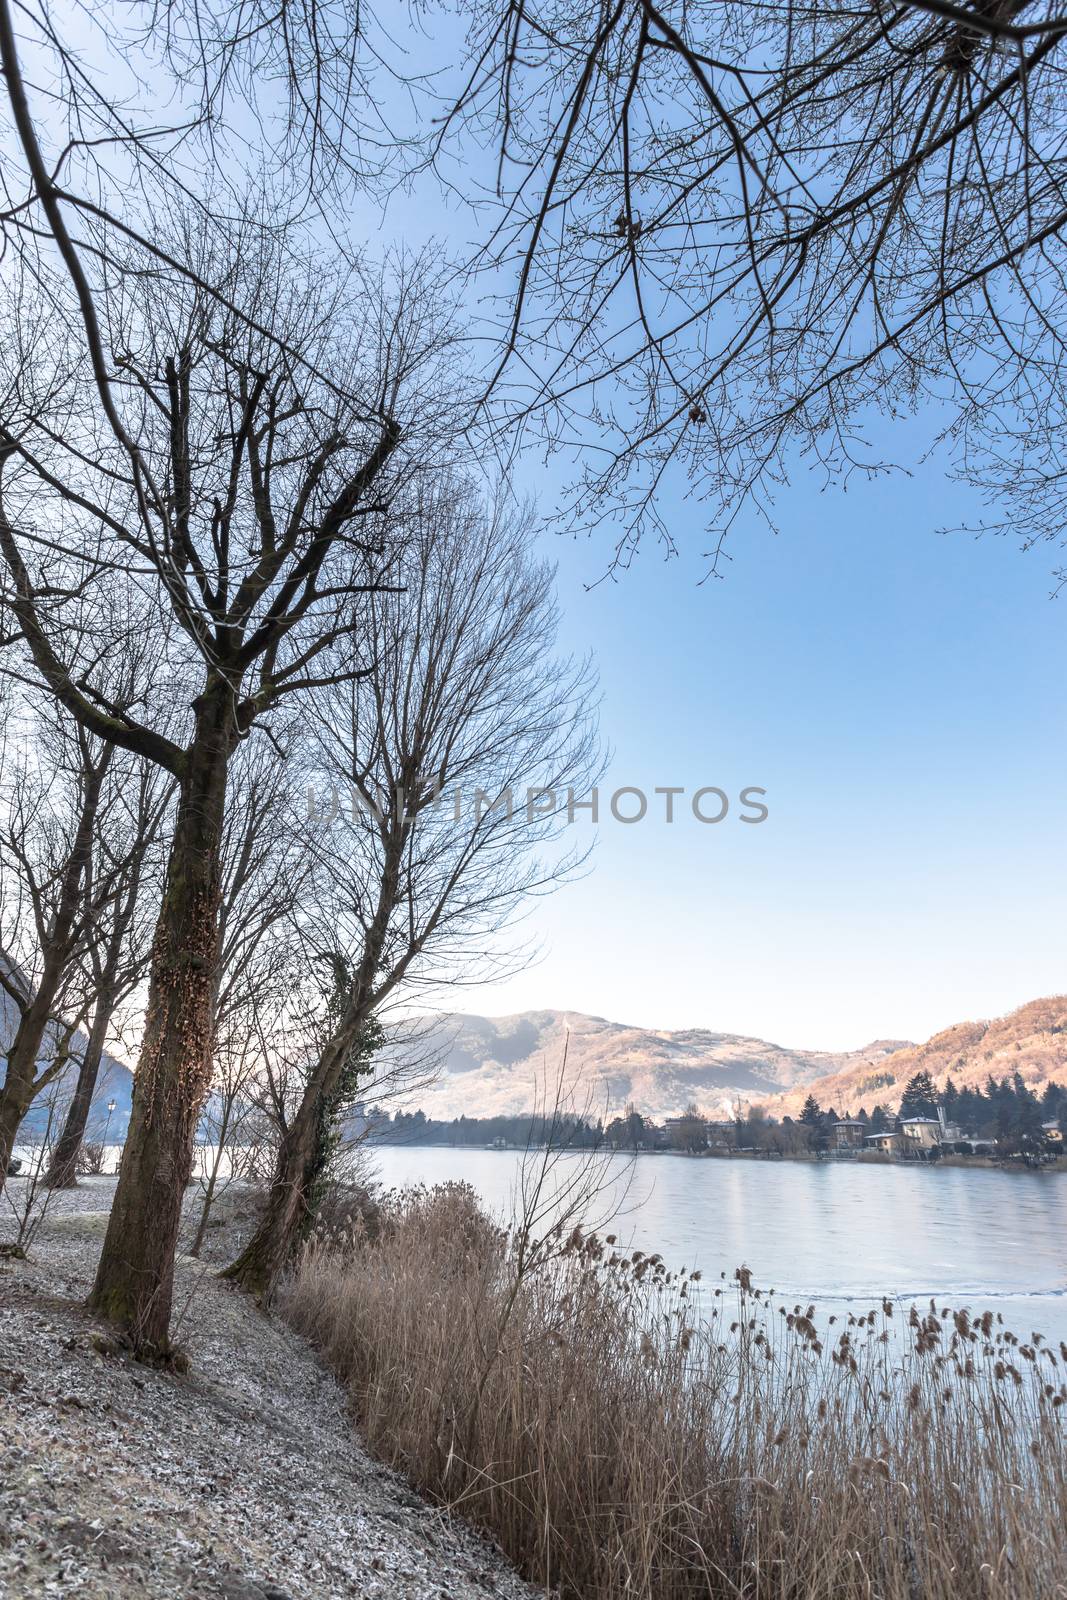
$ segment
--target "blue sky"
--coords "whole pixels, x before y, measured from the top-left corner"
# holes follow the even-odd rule
[[[920,1038],[963,1017],[998,1014],[1033,997],[1067,988],[1065,674],[1067,595],[1050,603],[1051,573],[1064,555],[1047,546],[1022,556],[1014,540],[936,534],[979,511],[936,460],[904,475],[822,491],[822,479],[800,470],[777,498],[777,538],[752,514],[739,520],[724,581],[701,584],[707,540],[701,506],[673,494],[658,506],[682,553],[671,563],[649,542],[620,580],[587,588],[606,568],[608,541],[544,538],[558,565],[566,647],[595,655],[603,687],[603,731],[615,754],[603,791],[622,785],[765,787],[771,815],[763,826],[701,826],[682,811],[677,823],[603,824],[590,875],[534,906],[528,929],[542,944],[542,960],[505,984],[465,990],[461,1005],[494,1014],[535,1007],[571,1008],[663,1028],[694,1026],[750,1033],[801,1046],[853,1047],[880,1036]],[[433,235],[459,246],[484,230],[426,179],[411,194],[398,189],[384,217],[361,196],[346,219],[352,239],[417,248]],[[872,426],[872,456],[917,460],[941,418]],[[551,513],[555,481],[532,455],[518,466],[518,484]],[[437,19],[428,58],[446,64],[463,17]],[[493,159],[463,147],[470,174],[492,183]],[[396,91],[397,121],[410,119],[406,97]]]
[[[615,754],[601,793],[622,785],[768,789],[769,820],[759,827],[652,821],[601,825],[590,875],[534,906],[526,929],[542,946],[539,962],[503,985],[471,986],[449,1004],[494,1015],[532,1008],[570,1008],[653,1027],[734,1030],[804,1047],[853,1048],[879,1037],[920,1038],[962,1019],[1000,1014],[1034,997],[1067,989],[1067,747],[1064,706],[1067,659],[1067,596],[1049,600],[1063,553],[1048,545],[1022,555],[1016,540],[936,531],[981,519],[975,495],[950,479],[945,459],[921,460],[945,419],[932,411],[907,421],[873,419],[867,429],[871,458],[910,464],[911,471],[835,489],[802,467],[776,499],[777,536],[752,512],[738,522],[724,581],[705,582],[706,511],[674,489],[658,506],[682,554],[669,562],[650,541],[618,581],[601,583],[611,541],[544,538],[558,566],[566,648],[595,655],[603,689],[602,728]],[[426,181],[411,195],[399,194],[366,236],[418,246],[432,235],[465,244],[480,228]],[[517,487],[552,512],[556,482],[534,449],[517,467]]]
[[[1011,539],[936,533],[979,510],[936,462],[903,475],[826,491],[804,471],[778,499],[776,537],[752,515],[739,524],[725,581],[699,585],[706,542],[701,507],[678,499],[662,508],[684,554],[670,563],[649,543],[629,573],[586,592],[606,563],[605,543],[545,537],[558,564],[566,645],[596,656],[603,688],[602,728],[615,753],[601,794],[621,784],[767,788],[770,814],[765,824],[702,826],[683,813],[677,822],[601,823],[591,875],[537,905],[529,925],[543,946],[539,964],[505,984],[468,991],[461,1008],[496,1013],[557,1006],[657,1027],[703,1026],[806,1046],[851,1047],[881,1036],[920,1038],[959,1019],[1000,1013],[1034,996],[1067,988],[1064,688],[1066,600],[1049,601],[1058,552],[1048,546],[1023,555]],[[875,430],[873,444],[905,454],[927,429]]]

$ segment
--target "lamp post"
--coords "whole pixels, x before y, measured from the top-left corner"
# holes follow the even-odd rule
[[[107,1103],[107,1116],[105,1124],[104,1139],[103,1141],[105,1153],[107,1148],[108,1140],[108,1132],[111,1118],[117,1107],[117,1101],[112,1097]]]

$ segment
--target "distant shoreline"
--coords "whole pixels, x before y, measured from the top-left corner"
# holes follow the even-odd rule
[[[764,1152],[710,1149],[704,1151],[607,1149],[603,1147],[560,1145],[558,1153],[579,1155],[600,1154],[682,1159],[693,1161],[738,1161],[771,1165],[786,1163],[831,1167],[885,1167],[995,1171],[1014,1173],[1067,1173],[1067,1155],[1035,1167],[1019,1161],[953,1154],[941,1156],[935,1160],[895,1158],[881,1152],[864,1152],[849,1156],[828,1155],[823,1157],[810,1153],[785,1153],[768,1155]],[[527,1147],[513,1144],[498,1148],[483,1144],[411,1139],[371,1141],[364,1147],[369,1151],[396,1149],[426,1149],[499,1155],[518,1155]],[[545,1145],[530,1145],[531,1149],[544,1150]]]
[[[1031,1173],[1036,1172],[1067,1173],[1067,1156],[1043,1164],[1031,1166],[1022,1161],[1004,1160],[981,1156],[970,1156],[955,1154],[940,1156],[936,1160],[910,1159],[901,1160],[880,1152],[865,1152],[848,1157],[829,1156],[822,1158],[812,1154],[789,1153],[770,1157],[757,1152],[741,1151],[710,1151],[696,1154],[693,1158],[768,1162],[772,1164],[785,1161],[824,1166],[850,1166],[919,1168],[928,1170],[943,1168]],[[665,1152],[671,1154],[687,1154],[683,1152]]]

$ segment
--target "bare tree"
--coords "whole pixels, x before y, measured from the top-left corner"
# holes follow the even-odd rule
[[[199,1254],[215,1200],[240,1167],[236,1148],[255,1122],[262,1124],[262,1079],[265,1058],[274,1051],[273,1020],[289,1012],[307,972],[299,920],[304,899],[315,892],[314,864],[304,819],[293,806],[294,785],[300,762],[301,732],[298,718],[274,733],[285,744],[286,761],[279,761],[277,749],[265,742],[248,744],[237,753],[223,844],[223,889],[220,910],[220,954],[214,1028],[212,1088],[202,1118],[210,1132],[203,1202],[189,1253]]]
[[[0,218],[11,252],[42,274],[59,269],[72,283],[104,413],[112,416],[113,365],[98,335],[92,271],[131,240],[233,307],[229,286],[155,235],[143,197],[189,193],[193,150],[225,197],[239,194],[245,179],[228,158],[226,133],[235,123],[261,166],[287,174],[289,207],[308,206],[344,246],[344,197],[411,165],[437,162],[451,191],[484,206],[494,179],[501,208],[477,256],[500,292],[499,341],[490,356],[490,419],[513,445],[515,423],[536,423],[585,463],[575,515],[616,520],[616,559],[625,563],[649,521],[674,546],[656,511],[656,491],[675,468],[697,486],[721,535],[749,498],[770,518],[776,489],[804,453],[833,474],[881,468],[862,442],[865,414],[945,402],[944,427],[959,447],[959,469],[996,499],[1007,495],[1027,541],[1056,536],[1064,461],[1062,277],[1065,11],[1062,0],[1041,7],[910,0],[895,5],[697,0],[622,0],[592,8],[533,0],[481,0],[464,11],[470,31],[456,41],[444,7],[425,47],[423,14],[402,41],[356,0],[251,11],[224,0],[175,0],[146,12],[78,19],[93,41],[76,56],[50,13],[0,0],[0,42],[13,161]],[[455,86],[442,70],[437,25],[457,50]],[[227,217],[233,208],[196,194],[204,215]],[[378,85],[400,82],[391,113]],[[42,66],[28,83],[19,58]]]
[[[308,741],[303,726],[305,712],[275,719],[272,742],[247,743],[237,752],[223,840],[223,884],[219,915],[220,949],[216,1003],[216,1045],[232,1034],[243,1040],[253,1031],[250,1009],[283,1002],[289,993],[300,940],[298,923],[304,901],[317,892],[311,834],[306,819],[295,804]]]
[[[162,878],[163,834],[174,789],[169,774],[120,750],[112,763],[99,810],[99,821],[84,888],[89,908],[82,960],[89,994],[91,1021],[78,1069],[76,1084],[43,1181],[52,1188],[73,1187],[105,1047],[119,1010],[144,981],[150,961],[152,936]]]
[[[17,1021],[6,1053],[4,1082],[0,1090],[0,1183],[6,1173],[19,1127],[36,1098],[68,1068],[74,1037],[90,1003],[79,967],[94,915],[88,890],[94,844],[98,838],[101,801],[114,748],[55,714],[55,706],[46,705],[37,715],[21,722],[22,748],[14,755],[0,822],[0,911],[3,921],[0,986]]]
[[[0,1256],[8,1254],[23,1259],[34,1238],[46,1219],[53,1193],[44,1180],[59,1123],[60,1081],[54,1077],[42,1089],[35,1110],[34,1126],[27,1139],[25,1152],[16,1181],[7,1185],[0,1197],[0,1204],[9,1213],[14,1226],[14,1238],[0,1245]]]
[[[440,415],[428,369],[443,335],[418,271],[401,272],[392,292],[350,275],[336,281],[271,238],[264,225],[235,228],[222,260],[200,232],[182,238],[188,259],[201,250],[204,274],[227,280],[246,312],[236,316],[183,277],[126,274],[105,301],[108,347],[123,352],[123,385],[103,423],[83,406],[94,362],[68,345],[49,359],[47,332],[16,354],[0,416],[0,549],[10,577],[7,609],[41,680],[87,734],[159,765],[177,781],[176,815],[153,957],[129,1134],[92,1301],[94,1308],[128,1329],[137,1348],[165,1350],[182,1191],[189,1176],[197,1116],[208,1083],[219,952],[219,911],[227,776],[234,749],[285,697],[350,677],[365,595],[388,580],[388,504],[406,462],[431,457],[430,438]],[[130,573],[154,604],[171,653],[167,663],[189,711],[177,736],[114,705],[94,678],[92,659],[72,657],[63,625],[63,596],[110,580],[115,569]],[[63,540],[34,532],[48,510]],[[332,375],[316,381],[305,362],[313,358]],[[261,317],[271,322],[270,337],[255,331]]]
[[[505,961],[498,936],[528,897],[553,888],[585,858],[581,847],[563,848],[570,790],[581,791],[594,776],[598,762],[587,666],[552,655],[556,625],[552,571],[529,555],[530,517],[513,513],[502,500],[486,508],[469,485],[454,480],[419,489],[407,510],[409,533],[401,566],[403,594],[371,597],[373,655],[365,675],[317,700],[321,772],[343,796],[344,812],[318,837],[334,892],[323,899],[316,929],[319,957],[329,965],[332,1026],[283,1137],[265,1219],[228,1274],[251,1291],[268,1293],[307,1225],[336,1117],[370,1067],[368,1030],[382,1008],[405,987],[459,979],[476,961],[481,982]]]
[[[594,8],[526,0],[482,0],[471,10],[468,77],[438,138],[444,156],[469,139],[497,142],[499,211],[482,259],[499,292],[501,344],[491,371],[498,421],[533,420],[585,458],[577,515],[615,520],[618,560],[625,563],[650,520],[671,549],[674,533],[657,518],[656,495],[674,468],[704,496],[720,534],[750,497],[770,517],[775,490],[803,457],[834,475],[882,466],[864,445],[864,422],[930,402],[960,449],[960,471],[1028,509],[1026,537],[1053,537],[1063,530],[1064,275],[1067,9],[1057,0],[1045,7],[908,0],[898,5],[746,4],[736,0],[615,0]],[[1031,463],[1021,490],[1016,473],[1021,458]]]

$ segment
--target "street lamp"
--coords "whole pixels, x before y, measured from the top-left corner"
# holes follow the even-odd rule
[[[105,1124],[104,1138],[103,1142],[105,1153],[107,1148],[108,1140],[108,1132],[111,1118],[117,1107],[117,1101],[112,1097],[107,1103],[107,1118]]]

